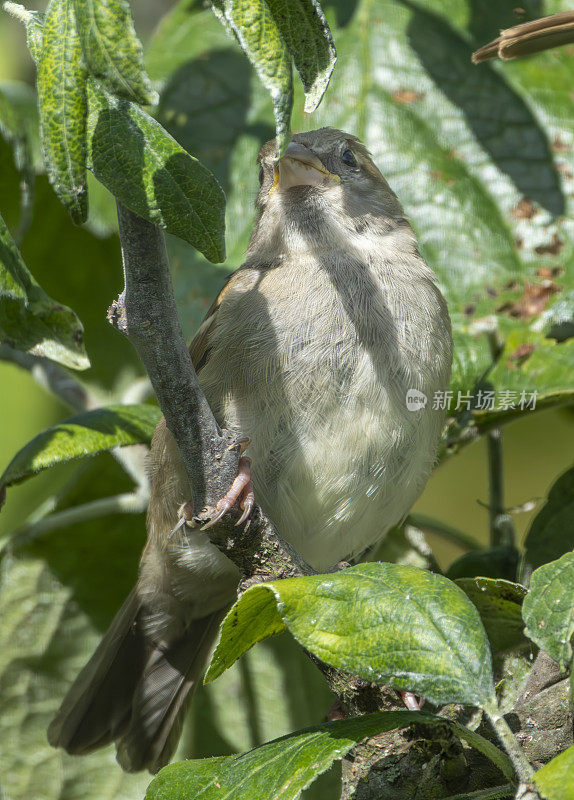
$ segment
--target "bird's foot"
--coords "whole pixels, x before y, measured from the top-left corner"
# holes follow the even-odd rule
[[[419,697],[412,692],[404,691],[398,691],[406,708],[411,711],[420,711],[425,702],[425,697]]]
[[[246,521],[250,515],[255,502],[253,484],[251,477],[251,462],[249,458],[241,456],[239,460],[238,469],[238,473],[231,487],[225,496],[217,503],[213,517],[200,528],[204,531],[212,527],[238,502],[243,512],[236,525],[240,525]],[[243,451],[247,445],[243,445],[246,441],[248,445],[250,440],[239,440],[233,446],[241,445]]]

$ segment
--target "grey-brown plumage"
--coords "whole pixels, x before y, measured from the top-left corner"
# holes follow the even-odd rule
[[[244,265],[233,274],[210,310],[189,349],[204,391],[220,424],[249,439],[256,498],[286,538],[316,569],[323,569],[374,544],[393,525],[400,521],[422,490],[434,461],[444,415],[432,409],[433,394],[448,388],[452,355],[449,316],[432,272],[419,255],[415,237],[399,203],[362,144],[353,136],[328,128],[295,136],[285,156],[276,164],[274,141],[260,151],[261,180],[257,218]],[[180,506],[190,499],[188,482],[174,440],[162,420],[154,434],[150,458],[152,489],[148,517],[148,542],[141,560],[139,580],[93,657],[74,683],[49,731],[50,743],[78,754],[115,740],[121,765],[127,770],[158,769],[169,760],[177,742],[186,703],[202,673],[221,618],[237,593],[238,569],[199,531],[181,526],[173,536]],[[430,401],[416,412],[407,409],[407,391],[423,392]]]

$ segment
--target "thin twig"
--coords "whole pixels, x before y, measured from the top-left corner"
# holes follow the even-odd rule
[[[79,381],[74,378],[64,369],[52,361],[46,358],[34,356],[3,344],[0,347],[0,359],[14,364],[30,372],[35,381],[43,388],[53,394],[73,411],[81,411],[96,407],[100,404]]]
[[[147,507],[148,498],[147,493],[139,493],[137,491],[100,499],[76,506],[54,513],[30,524],[26,524],[15,530],[3,543],[4,548],[12,550],[22,547],[54,531],[101,517],[121,513],[144,513]]]

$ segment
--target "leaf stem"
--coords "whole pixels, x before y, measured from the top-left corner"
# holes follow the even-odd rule
[[[84,386],[62,367],[46,358],[32,355],[3,344],[0,347],[0,360],[10,362],[28,371],[36,382],[44,389],[51,392],[63,403],[76,412],[98,407],[99,403]]]
[[[470,534],[458,529],[432,517],[424,514],[414,513],[410,513],[407,518],[407,524],[411,524],[415,527],[440,536],[447,541],[454,543],[469,550],[480,550],[484,547],[481,542]]]
[[[501,545],[501,537],[498,525],[499,518],[504,514],[503,495],[504,488],[503,483],[502,444],[502,431],[499,427],[487,432],[486,440],[487,444],[489,487],[490,543],[493,548]]]
[[[491,704],[483,705],[483,708],[509,757],[512,762],[517,775],[520,781],[524,783],[530,783],[534,773],[533,769],[524,754],[513,733],[501,713],[494,700]]]
[[[4,2],[3,5],[4,10],[12,16],[25,24],[31,19],[34,13],[26,9],[23,5],[13,2]]]
[[[147,492],[136,491],[132,493],[127,493],[100,499],[54,513],[31,524],[25,524],[13,532],[0,548],[0,552],[5,548],[14,551],[41,537],[55,530],[108,515],[123,513],[142,513],[146,511],[148,498]]]
[[[502,546],[515,548],[515,529],[510,515],[505,511],[504,502],[503,453],[503,433],[501,428],[495,428],[487,433],[486,438],[488,459],[489,489],[490,543],[492,548]]]

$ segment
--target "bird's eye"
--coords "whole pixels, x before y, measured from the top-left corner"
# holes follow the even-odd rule
[[[259,172],[259,184],[262,185],[264,178],[264,170],[262,166],[261,165]]]
[[[355,156],[351,149],[346,149],[343,153],[341,157],[342,162],[346,165],[352,167],[357,167],[357,161]]]

